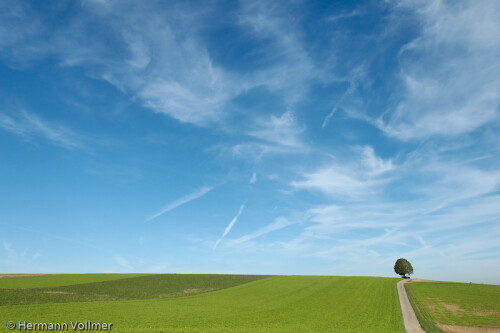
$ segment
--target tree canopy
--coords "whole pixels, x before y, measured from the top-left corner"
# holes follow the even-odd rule
[[[406,274],[410,275],[413,274],[413,268],[410,262],[407,260],[403,258],[399,258],[396,262],[394,266],[394,271],[403,278],[406,278]]]

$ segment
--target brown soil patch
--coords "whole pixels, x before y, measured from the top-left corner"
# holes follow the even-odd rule
[[[212,288],[199,288],[197,289],[186,289],[182,291],[177,292],[168,294],[160,294],[159,297],[162,298],[178,297],[183,296],[188,296],[193,294],[197,294],[213,291],[218,289]]]
[[[481,312],[474,312],[473,314],[476,316],[481,316],[479,317],[488,316],[499,315],[500,313],[495,311],[485,311]]]
[[[461,307],[455,304],[449,304],[442,302],[441,304],[449,311],[453,313],[454,314],[458,314],[459,312],[463,312],[464,310],[460,308]]]
[[[461,314],[466,313],[469,315],[481,317],[483,317],[496,315],[500,314],[498,312],[494,311],[483,311],[475,312],[467,311],[463,309],[458,305],[454,304],[448,304],[441,301],[437,304],[427,304],[426,307],[430,310],[435,311],[442,314],[444,313],[445,309],[454,314],[455,315],[463,315]],[[430,298],[428,297],[428,299],[432,299]]]
[[[500,333],[500,329],[498,328],[482,328],[472,327],[456,326],[439,324],[438,322],[437,326],[445,332],[448,333]]]
[[[95,299],[100,300],[111,300],[114,298],[109,295],[105,294],[99,294],[94,296],[97,298]]]
[[[205,292],[216,290],[213,288],[199,288],[197,289],[189,289],[183,290],[184,295],[185,294],[189,294]]]
[[[43,293],[50,294],[75,294],[71,292],[70,292],[54,291],[46,291]]]
[[[47,275],[49,274],[0,274],[0,278],[18,277],[32,276]]]

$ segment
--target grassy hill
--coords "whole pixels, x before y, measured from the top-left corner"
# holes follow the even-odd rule
[[[11,305],[0,306],[0,312],[3,320],[34,322],[64,322],[77,321],[108,322],[113,323],[113,332],[375,332],[404,332],[401,313],[395,284],[400,279],[360,277],[281,276],[256,278],[248,277],[246,283],[223,289],[236,281],[230,279],[208,282],[215,276],[205,275],[151,275],[111,281],[62,287],[66,292],[86,291],[81,294],[91,295],[97,290],[120,300],[81,302]],[[222,289],[190,296],[178,297],[186,289],[209,289],[218,284]],[[177,279],[177,287],[170,286],[163,292],[162,279]],[[145,294],[149,299],[132,300]],[[8,303],[0,292],[0,302]],[[35,302],[38,296],[27,298]],[[34,288],[27,292],[39,293]]]

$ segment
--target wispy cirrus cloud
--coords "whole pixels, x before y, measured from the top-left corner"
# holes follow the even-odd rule
[[[25,111],[20,111],[14,114],[0,113],[0,129],[2,129],[24,138],[25,140],[30,141],[37,137],[41,137],[55,144],[68,149],[82,148],[83,144],[81,136],[76,133],[65,126],[45,120],[37,114]]]
[[[375,154],[373,147],[369,146],[365,146],[361,148],[361,152],[362,156],[361,161],[364,166],[364,168],[368,174],[373,175],[377,175],[392,171],[395,167],[392,160],[385,160]]]
[[[147,217],[145,221],[150,221],[168,212],[169,211],[189,202],[204,196],[209,192],[215,188],[213,187],[205,186],[196,190],[191,193],[176,200],[168,204],[163,207],[157,212]]]
[[[213,64],[205,47],[197,40],[195,29],[198,16],[205,9],[185,8],[181,6],[173,6],[168,10],[169,15],[160,14],[154,4],[135,4],[131,2],[87,2],[82,4],[79,13],[72,15],[61,29],[54,29],[41,14],[31,10],[30,4],[22,3],[10,6],[3,11],[0,26],[0,36],[4,37],[0,43],[0,54],[16,63],[30,63],[48,56],[54,56],[62,66],[83,68],[88,76],[106,81],[123,91],[136,97],[146,107],[157,112],[165,114],[182,122],[204,125],[220,118],[222,114],[220,108],[224,101],[234,96],[234,84],[228,85],[230,79],[226,77],[224,71]],[[107,40],[92,37],[89,33],[89,16],[99,27],[105,27]],[[16,34],[7,33],[13,26]],[[57,11],[65,6],[51,9]],[[151,17],[145,22],[143,16]]]
[[[300,139],[300,135],[304,130],[298,126],[296,119],[292,112],[288,111],[278,117],[274,115],[258,120],[256,124],[256,129],[252,130],[248,133],[249,135],[262,140],[279,147],[290,148],[302,148],[304,145]]]
[[[464,273],[463,268],[474,262],[479,265],[496,265],[500,262],[494,254],[499,248],[496,240],[500,235],[500,231],[496,223],[500,208],[494,204],[498,199],[498,195],[491,194],[464,201],[459,199],[442,207],[436,207],[435,197],[429,196],[424,199],[410,200],[382,200],[377,196],[363,202],[343,203],[315,207],[309,210],[309,217],[298,236],[277,242],[268,241],[258,245],[263,248],[269,248],[302,258],[312,258],[329,262],[338,270],[358,275],[379,275],[386,276],[392,273],[390,268],[396,258],[405,257],[410,259],[418,269],[417,276],[439,279],[446,279],[438,268],[445,265],[449,271],[455,274]],[[476,281],[495,283],[494,276],[482,277],[476,276]],[[463,281],[473,277],[469,274],[463,274],[456,280]],[[362,264],[364,269],[357,269],[357,264]]]
[[[81,6],[81,14],[75,14],[59,29],[49,28],[43,16],[36,16],[36,21],[41,27],[37,29],[44,32],[43,39],[38,35],[20,31],[21,37],[7,42],[6,48],[17,48],[21,42],[32,45],[30,51],[20,49],[17,58],[42,58],[53,54],[63,66],[83,68],[86,74],[92,78],[106,81],[154,112],[164,114],[181,122],[204,126],[212,126],[221,129],[234,127],[233,123],[229,124],[227,105],[233,99],[256,87],[261,87],[279,96],[283,96],[287,107],[292,107],[305,93],[309,84],[317,80],[318,75],[328,78],[323,65],[320,71],[310,60],[305,48],[292,27],[292,15],[281,6],[270,6],[264,2],[241,3],[236,20],[230,23],[242,29],[245,37],[257,40],[255,52],[259,52],[267,64],[264,68],[257,66],[242,74],[225,67],[223,63],[214,61],[209,46],[199,33],[211,11],[208,7],[171,6],[169,11],[158,10],[154,3],[140,4],[129,2],[87,2]],[[293,122],[291,112],[286,112],[279,116],[247,117],[249,121],[242,122],[235,131],[266,141],[267,152],[289,151],[291,147],[298,147],[302,127]],[[98,25],[102,27],[116,52],[109,54],[110,47],[102,40],[89,35],[88,17],[92,17]],[[16,26],[22,26],[28,15],[16,18]],[[27,12],[30,6],[25,4],[22,11]],[[243,111],[252,115],[253,110]]]
[[[259,49],[268,66],[262,70],[257,71],[252,78],[257,85],[264,85],[272,91],[278,91],[283,93],[288,107],[290,107],[303,96],[306,87],[311,80],[316,80],[320,72],[312,62],[303,44],[298,37],[292,13],[288,12],[286,7],[259,0],[251,2],[242,2],[242,9],[238,17],[240,25],[246,29],[248,33],[261,40],[272,41],[271,43],[267,42]]]
[[[470,264],[467,260],[478,260],[491,263],[499,260],[490,255],[498,250],[496,238],[500,236],[500,229],[495,227],[500,209],[494,202],[498,200],[500,185],[499,172],[494,168],[484,168],[484,164],[495,159],[490,155],[464,161],[452,155],[455,160],[444,154],[440,155],[428,147],[408,155],[396,168],[387,161],[378,159],[366,146],[360,160],[376,175],[378,170],[383,173],[396,173],[394,177],[384,178],[385,186],[377,190],[376,195],[358,195],[355,200],[335,194],[333,202],[327,198],[333,194],[326,192],[320,181],[308,190],[325,193],[329,204],[315,206],[308,211],[310,217],[299,236],[280,243],[284,251],[294,250],[295,255],[319,258],[326,260],[337,260],[339,252],[348,257],[351,262],[365,262],[370,257],[368,266],[376,273],[378,265],[388,265],[392,259],[404,256],[414,259],[420,267],[419,274],[440,278],[439,274],[433,271],[439,263],[453,261],[456,265],[447,269],[459,273],[461,265],[466,266]],[[349,269],[354,274],[362,273],[339,261],[340,269]],[[462,251],[456,252],[461,244],[470,244]],[[359,188],[346,187],[357,195]],[[490,279],[480,279],[477,281],[495,281]],[[485,229],[490,237],[484,237]]]
[[[311,172],[305,173],[301,179],[292,181],[290,185],[295,188],[322,192],[330,196],[346,199],[360,199],[373,194],[381,189],[387,180],[384,174],[394,169],[394,167],[391,160],[385,160],[375,155],[373,148],[369,146],[365,146],[360,149],[354,149],[354,156],[357,156],[357,160],[352,160],[346,163],[341,161],[330,163]]]
[[[344,168],[336,165],[330,165],[317,170],[315,172],[304,175],[304,179],[296,181],[292,181],[291,185],[296,188],[302,189],[319,190],[329,195],[350,198],[354,198],[365,195],[368,195],[372,188],[376,185],[376,181],[369,179],[365,180],[359,178],[355,175],[351,174],[350,170]]]
[[[366,75],[362,66],[357,66],[350,74],[348,80],[348,87],[346,90],[336,102],[330,113],[325,117],[322,123],[322,128],[327,127],[331,119],[335,114],[341,106],[344,101],[347,98],[355,92],[361,81],[364,77]]]
[[[115,255],[114,258],[117,264],[122,268],[128,271],[132,271],[133,269],[134,268],[130,265],[129,261],[122,256],[120,255]]]
[[[0,3],[0,56],[2,56],[14,66],[21,66],[28,62],[33,58],[39,57],[40,49],[31,43],[35,40],[43,39],[46,29],[34,11],[24,4],[20,2],[15,3]],[[43,54],[48,54],[44,50]]]
[[[326,20],[329,21],[333,22],[334,21],[338,21],[344,19],[352,18],[353,17],[366,15],[366,12],[362,10],[356,9],[357,10],[347,11],[349,12],[344,12],[327,17]]]
[[[234,96],[238,90],[230,75],[219,66],[213,63],[206,48],[197,38],[194,28],[197,24],[198,10],[186,10],[179,6],[171,9],[177,13],[170,16],[158,15],[154,6],[139,6],[137,15],[130,15],[128,6],[116,6],[116,12],[108,12],[106,15],[117,18],[116,24],[111,24],[111,28],[122,37],[129,55],[121,65],[117,66],[112,63],[105,62],[106,70],[101,78],[122,89],[135,95],[145,107],[183,122],[202,126],[216,123],[224,117],[222,107],[226,101]],[[139,19],[145,12],[155,18],[146,23]],[[114,16],[127,11],[125,16]],[[181,26],[186,29],[179,35]],[[193,28],[187,28],[190,21]],[[122,22],[127,15],[129,18]]]
[[[255,172],[253,172],[251,177],[249,181],[249,184],[255,184],[257,180],[257,173]]]
[[[236,144],[230,145],[224,144],[213,148],[233,156],[249,158],[254,160],[258,160],[267,155],[301,154],[309,152],[310,148],[304,141],[303,136],[305,130],[305,126],[301,126],[293,112],[287,111],[278,116],[273,114],[266,116],[256,117],[250,125],[243,131],[247,139]]]
[[[421,32],[414,40],[402,47],[400,52],[401,72],[401,80],[407,91],[401,95],[401,99],[392,110],[376,121],[377,126],[387,134],[403,140],[412,140],[434,136],[456,136],[470,132],[497,121],[500,116],[498,107],[500,103],[500,66],[498,60],[500,56],[500,42],[495,32],[500,30],[500,24],[497,18],[500,7],[498,1],[464,1],[459,4],[436,0],[431,2],[411,1],[404,4],[400,3],[396,4],[396,11],[411,11],[420,22]]]
[[[214,250],[223,239],[230,231],[241,215],[245,207],[245,204],[242,204],[239,209],[238,213],[237,214],[230,222],[224,231],[222,235],[216,242],[214,246]]]
[[[234,247],[260,237],[267,234],[287,227],[291,225],[296,223],[282,216],[277,218],[271,223],[251,233],[238,238],[229,240],[226,242],[228,247]]]
[[[492,202],[498,200],[497,195],[473,200],[435,211],[427,209],[433,202],[422,202],[384,203],[346,208],[318,210],[313,218],[314,223],[308,227],[299,238],[291,241],[310,245],[309,251],[301,253],[306,256],[336,260],[340,252],[352,262],[366,262],[370,268],[377,272],[377,266],[388,266],[394,259],[402,256],[409,258],[419,266],[418,276],[427,276],[437,279],[443,276],[435,269],[444,265],[452,272],[458,272],[469,264],[469,260],[478,260],[478,264],[485,259],[498,264],[498,258],[491,255],[498,250],[497,240],[500,231],[494,225],[500,210]],[[494,281],[494,278],[478,278],[478,281]],[[326,238],[324,242],[318,242],[318,235]],[[366,261],[367,255],[371,259]]]
[[[391,160],[385,160],[375,155],[372,147],[366,146],[361,150],[360,161],[361,167],[347,169],[339,169],[342,173],[336,171],[338,166],[320,169],[315,172],[306,175],[304,180],[292,182],[292,186],[315,192],[320,192],[334,199],[334,203],[317,206],[309,210],[313,224],[307,229],[322,234],[336,233],[340,231],[362,229],[379,229],[399,227],[404,228],[424,225],[435,230],[439,228],[460,229],[466,224],[473,224],[491,221],[480,217],[481,211],[488,212],[487,205],[500,188],[500,173],[495,169],[479,167],[481,160],[472,159],[466,163],[462,161],[451,161],[426,149],[409,155],[395,167]],[[487,213],[488,218],[492,218],[494,214]],[[357,178],[350,172],[354,172]]]
[[[304,272],[306,265],[342,274],[391,274],[392,257],[408,256],[420,261],[415,266],[432,274],[432,265],[452,261],[473,267],[467,260],[500,266],[491,253],[497,254],[500,177],[498,170],[499,148],[499,42],[497,36],[500,7],[494,0],[453,2],[443,1],[368,2],[358,5],[316,7],[312,2],[273,3],[265,0],[235,2],[230,6],[214,6],[210,3],[171,2],[169,2],[91,1],[35,6],[31,2],[0,3],[0,59],[20,85],[31,73],[50,72],[70,83],[69,75],[101,90],[128,107],[115,114],[111,104],[103,103],[101,115],[83,100],[89,121],[116,139],[123,138],[128,150],[116,151],[86,168],[87,173],[113,179],[137,180],[131,184],[119,182],[120,189],[152,184],[165,171],[149,170],[146,178],[137,166],[163,165],[166,150],[177,161],[171,168],[193,176],[197,165],[204,165],[208,173],[226,174],[235,187],[220,196],[248,195],[260,209],[249,216],[256,228],[238,236],[234,227],[244,211],[244,203],[220,235],[213,224],[206,228],[195,228],[204,251],[219,257],[247,252],[265,253],[267,265],[277,252],[276,260],[293,255]],[[71,150],[90,142],[44,111],[42,104],[34,113],[0,113],[0,129],[31,142],[45,141]],[[145,219],[150,221],[208,194],[214,187],[202,187],[161,207]],[[116,266],[132,271],[131,259],[104,249]],[[145,134],[150,140],[138,143],[130,133],[149,131],[166,134],[160,147],[154,133]],[[67,244],[78,244],[99,250],[93,244],[66,239]],[[225,154],[199,154],[199,147],[211,153],[220,148]],[[291,217],[290,210],[304,215],[300,223]],[[58,89],[62,83],[46,79],[51,88]],[[168,269],[180,267],[173,260]],[[371,25],[358,24],[360,17]],[[35,94],[31,106],[40,101]],[[64,113],[66,120],[75,114]],[[12,98],[26,98],[23,93]],[[355,271],[354,266],[368,269]]]
[[[3,239],[2,244],[4,248],[7,252],[8,253],[7,255],[9,259],[14,259],[17,257],[17,253],[12,247],[11,243],[7,241],[4,240]]]

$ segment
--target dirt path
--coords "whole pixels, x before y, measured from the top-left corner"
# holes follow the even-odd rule
[[[405,289],[403,285],[409,281],[404,279],[397,283],[397,287],[401,308],[404,321],[404,325],[406,329],[407,333],[426,333],[421,327],[410,303]]]

